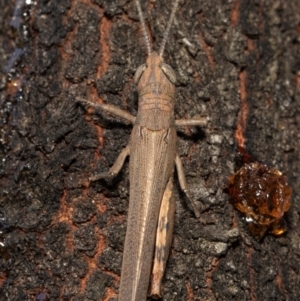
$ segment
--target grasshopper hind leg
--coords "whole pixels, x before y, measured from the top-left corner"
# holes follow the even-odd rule
[[[189,201],[193,209],[195,215],[197,219],[200,219],[200,212],[195,202],[190,195],[190,193],[187,184],[183,167],[182,162],[180,158],[177,153],[175,160],[175,163],[177,171],[179,183],[182,190],[185,194]]]
[[[152,298],[157,299],[162,298],[161,289],[161,284],[165,269],[168,257],[171,244],[174,225],[175,203],[173,193],[173,175],[169,180],[165,189],[160,209],[159,218],[157,229],[155,251],[153,268],[152,272],[152,276],[150,294]]]

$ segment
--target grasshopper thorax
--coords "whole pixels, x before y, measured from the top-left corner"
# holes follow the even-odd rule
[[[148,57],[146,63],[140,66],[137,70],[135,76],[135,83],[136,81],[139,97],[139,108],[136,123],[151,130],[158,130],[167,129],[174,126],[174,113],[175,91],[175,83],[176,79],[174,71],[169,65],[165,64],[160,56],[156,52],[152,52]]]

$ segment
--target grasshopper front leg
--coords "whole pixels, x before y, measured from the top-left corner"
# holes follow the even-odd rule
[[[107,104],[94,103],[84,99],[80,98],[76,98],[76,101],[81,104],[85,106],[91,106],[108,112],[115,116],[120,117],[132,123],[134,123],[135,119],[136,118],[124,110],[121,109],[113,105]],[[98,173],[90,177],[89,176],[89,181],[95,181],[100,179],[113,177],[117,175],[120,171],[125,161],[126,157],[130,155],[130,148],[128,144],[121,152],[113,165],[109,170],[110,171],[106,172]]]
[[[76,101],[81,104],[88,107],[89,106],[93,107],[97,109],[100,109],[109,113],[110,113],[115,116],[119,117],[128,121],[133,124],[134,123],[136,118],[126,111],[119,108],[113,105],[107,104],[98,103],[94,103],[84,99],[80,98],[76,98]]]
[[[121,152],[113,165],[109,170],[108,172],[104,172],[96,174],[90,177],[89,178],[90,181],[95,181],[100,179],[113,177],[117,175],[120,171],[123,166],[124,162],[126,158],[130,153],[130,148],[128,144]]]

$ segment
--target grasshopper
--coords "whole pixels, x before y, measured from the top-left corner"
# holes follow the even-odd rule
[[[111,114],[122,118],[132,123],[133,127],[129,143],[122,151],[113,165],[108,171],[90,177],[89,181],[93,181],[117,175],[123,166],[126,157],[130,155],[129,169],[130,183],[130,194],[128,218],[118,301],[146,301],[149,284],[151,278],[150,295],[155,298],[161,297],[161,284],[171,243],[174,222],[175,204],[173,196],[173,175],[175,165],[177,170],[180,187],[185,193],[192,206],[197,218],[201,216],[195,203],[190,197],[181,159],[176,152],[176,127],[185,126],[205,126],[207,118],[201,118],[185,120],[175,120],[174,113],[176,76],[172,68],[163,62],[162,58],[166,42],[178,5],[179,0],[175,0],[170,16],[159,53],[152,52],[149,39],[139,1],[135,0],[147,48],[148,56],[146,62],[137,69],[134,78],[137,88],[139,97],[138,112],[136,117],[121,109],[109,104],[94,103],[81,99],[76,100],[86,106],[97,107]],[[155,248],[154,263],[153,262],[153,255]]]

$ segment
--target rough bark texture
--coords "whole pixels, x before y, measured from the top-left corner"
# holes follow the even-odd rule
[[[128,141],[132,126],[101,112],[86,111],[75,103],[75,97],[81,96],[91,100],[114,104],[136,115],[137,96],[133,82],[133,75],[138,66],[145,61],[146,52],[134,2],[127,0],[38,1],[28,5],[22,0],[15,1],[0,0],[1,121],[0,204],[1,242],[0,249],[0,300],[117,300],[128,203],[128,163],[115,180],[93,182],[89,188],[82,189],[79,183],[93,173],[110,167]],[[299,157],[300,53],[300,0],[226,1],[217,0],[205,1],[186,0],[181,2],[164,55],[165,61],[175,69],[178,76],[177,119],[202,115],[211,116],[206,129],[183,129],[179,134],[178,151],[183,161],[192,194],[201,208],[204,225],[196,220],[177,184],[175,190],[177,204],[174,239],[164,281],[164,300],[300,300],[300,198]],[[286,217],[288,232],[281,237],[267,235],[260,243],[250,235],[240,215],[232,207],[223,191],[229,175],[235,171],[238,157],[237,144],[244,144],[248,150],[257,160],[283,171],[293,189],[292,206]],[[154,49],[159,47],[172,4],[172,0],[141,1]]]

